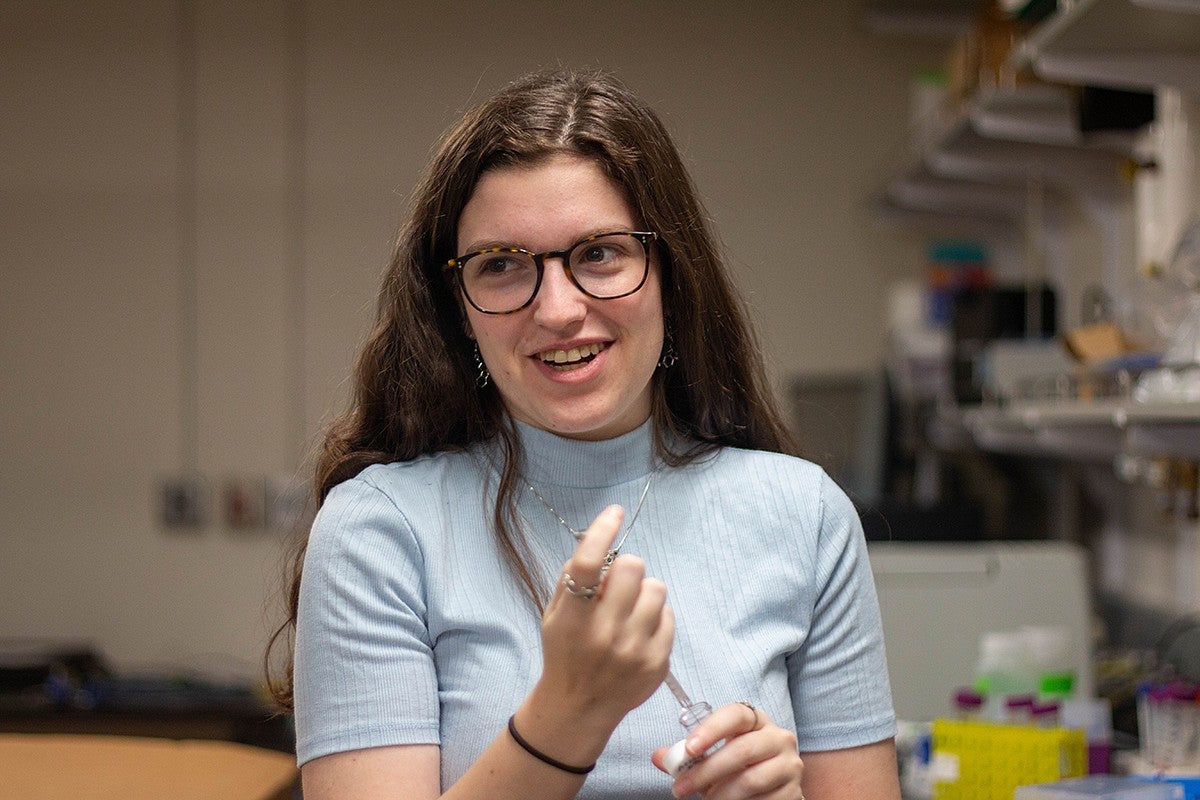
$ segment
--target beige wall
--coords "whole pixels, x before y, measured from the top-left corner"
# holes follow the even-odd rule
[[[281,534],[230,530],[218,519],[192,532],[168,532],[156,518],[157,489],[163,477],[191,467],[217,485],[229,477],[293,476],[324,421],[344,401],[349,364],[371,317],[377,284],[406,197],[435,137],[465,105],[528,69],[559,63],[611,67],[660,110],[682,147],[756,316],[775,374],[869,370],[881,357],[883,287],[920,266],[920,242],[871,225],[871,196],[904,159],[908,75],[939,62],[941,45],[875,38],[862,30],[859,3],[763,2],[308,2],[305,11],[304,152],[293,148],[288,3],[196,2],[195,247],[189,250],[180,214],[179,109],[180,17],[175,2],[9,0],[0,16],[0,424],[0,637],[47,636],[91,641],[121,666],[193,668],[216,674],[253,675],[267,625],[263,610],[281,564]],[[299,226],[288,179],[300,169],[307,183]]]

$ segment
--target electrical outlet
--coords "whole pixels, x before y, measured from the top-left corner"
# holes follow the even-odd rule
[[[169,476],[161,482],[158,494],[158,515],[161,526],[175,530],[195,530],[206,524],[209,516],[210,493],[206,482],[198,475]]]
[[[225,483],[222,494],[222,506],[224,522],[229,528],[242,530],[261,529],[265,523],[265,486],[262,478],[230,478]]]

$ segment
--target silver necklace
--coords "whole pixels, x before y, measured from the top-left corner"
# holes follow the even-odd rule
[[[651,471],[644,486],[633,514],[620,539],[607,554],[602,568],[606,570],[615,560],[633,528],[639,516],[651,485],[655,472]],[[577,541],[583,538],[585,532],[572,527],[538,490],[527,479],[526,483],[529,489],[542,504]]]

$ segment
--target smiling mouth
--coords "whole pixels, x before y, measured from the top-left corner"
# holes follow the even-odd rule
[[[581,367],[589,362],[607,346],[599,342],[587,345],[567,350],[549,350],[538,353],[537,357],[544,363],[560,370],[569,370]]]

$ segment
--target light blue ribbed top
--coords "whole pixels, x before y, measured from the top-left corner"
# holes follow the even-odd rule
[[[496,736],[540,675],[542,660],[537,615],[507,571],[489,527],[496,481],[487,446],[369,468],[332,490],[314,522],[305,563],[296,640],[296,715],[298,763],[333,752],[399,743],[441,744],[443,787],[457,780]],[[643,557],[649,574],[664,580],[678,624],[671,668],[691,696],[717,706],[745,698],[763,707],[779,725],[795,727],[801,751],[845,748],[891,738],[895,730],[877,602],[858,515],[842,491],[814,464],[784,455],[726,448],[688,466],[659,469],[623,551]],[[573,527],[581,530],[611,502],[625,506],[629,520],[654,463],[649,423],[628,434],[603,442],[580,442],[518,424],[526,456],[523,473]],[[650,764],[650,752],[682,737],[676,702],[664,686],[620,724],[579,796],[585,798],[670,798],[670,780]],[[576,545],[573,538],[531,492],[521,491],[518,504],[538,569],[549,586]]]

